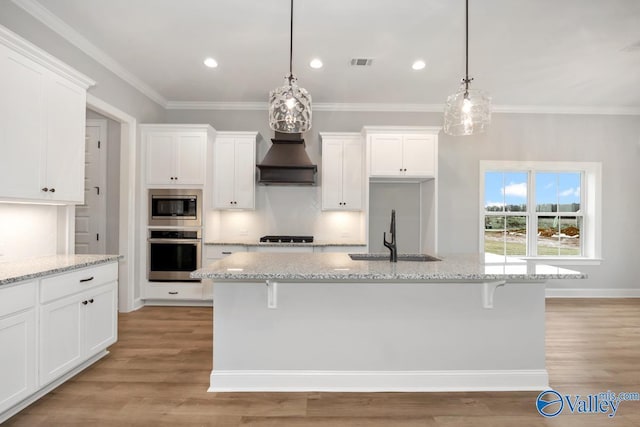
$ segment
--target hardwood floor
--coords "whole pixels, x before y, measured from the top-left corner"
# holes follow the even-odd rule
[[[417,393],[206,393],[211,365],[212,314],[210,308],[162,307],[147,307],[138,311],[120,316],[118,343],[111,347],[110,355],[30,406],[6,422],[7,426],[281,426],[444,426],[534,427],[539,426],[614,426],[631,427],[640,425],[640,401],[623,402],[613,420],[602,414],[577,415],[564,412],[554,419],[545,419],[534,409],[537,392]],[[583,395],[610,390],[617,392],[640,392],[640,299],[599,300],[556,299],[547,301],[547,365],[552,387],[560,392]]]

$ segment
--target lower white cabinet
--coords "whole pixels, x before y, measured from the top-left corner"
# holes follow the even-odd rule
[[[38,392],[74,369],[78,369],[117,340],[117,296],[118,262],[109,263],[83,268],[26,282],[0,286],[0,423],[37,398]]]
[[[41,334],[39,384],[44,385],[52,381],[116,341],[117,334],[116,295],[116,283],[113,282],[96,288],[46,304],[41,307]]]
[[[33,393],[36,389],[36,374],[37,370],[36,357],[36,316],[35,309],[36,281],[27,283],[20,283],[10,287],[0,289],[0,414],[4,411]]]

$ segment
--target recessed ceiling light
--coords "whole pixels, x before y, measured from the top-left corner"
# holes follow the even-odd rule
[[[204,65],[205,65],[210,68],[215,68],[218,66],[218,62],[213,58],[209,57],[204,60]]]
[[[322,67],[323,65],[322,61],[320,59],[316,58],[312,59],[314,60],[311,60],[310,64],[309,64],[311,68],[318,69]]]
[[[426,63],[422,60],[416,60],[412,65],[412,69],[415,70],[421,70],[425,68],[426,67]]]

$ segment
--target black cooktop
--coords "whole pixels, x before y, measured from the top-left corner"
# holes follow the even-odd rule
[[[260,238],[260,242],[270,242],[293,243],[310,243],[314,241],[314,236],[299,236],[277,235],[268,235]]]

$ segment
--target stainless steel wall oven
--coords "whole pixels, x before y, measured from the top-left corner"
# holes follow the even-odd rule
[[[149,226],[184,226],[197,227],[202,225],[202,190],[198,189],[149,189]]]
[[[148,277],[149,281],[199,281],[189,277],[190,272],[200,268],[201,266],[201,253],[202,243],[200,230],[183,230],[179,229],[165,230],[159,230],[149,229],[148,248]]]

